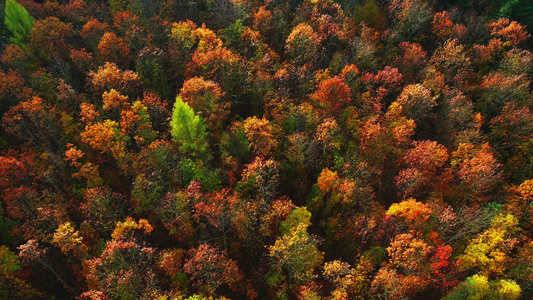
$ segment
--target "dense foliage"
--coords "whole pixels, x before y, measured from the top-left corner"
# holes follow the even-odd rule
[[[509,299],[533,299],[533,57],[532,51],[533,6],[529,0],[110,0],[6,0],[0,6],[0,299]]]

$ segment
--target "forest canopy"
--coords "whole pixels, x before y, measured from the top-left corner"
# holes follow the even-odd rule
[[[103,0],[8,0],[0,2],[0,299],[326,299],[533,299],[533,274],[533,1],[526,0]]]

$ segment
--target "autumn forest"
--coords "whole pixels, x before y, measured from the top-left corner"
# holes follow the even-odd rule
[[[533,299],[533,36],[533,0],[2,0],[0,4],[0,299],[76,299],[85,300],[140,299],[175,300],[260,299],[314,300],[383,299]]]

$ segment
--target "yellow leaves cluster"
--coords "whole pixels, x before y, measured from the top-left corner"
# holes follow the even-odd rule
[[[359,264],[354,269],[347,263],[337,260],[325,263],[323,269],[323,276],[335,285],[335,289],[332,293],[332,299],[336,300],[359,299],[365,299],[365,295],[363,292],[363,288],[369,282],[368,274],[372,269],[372,264],[367,259],[362,258]]]
[[[477,237],[471,240],[464,253],[459,258],[462,268],[467,269],[474,268],[479,269],[480,274],[489,276],[495,274],[502,274],[508,266],[509,254],[516,244],[516,240],[510,236],[516,231],[517,222],[516,218],[511,214],[501,214],[492,221],[491,226]]]
[[[118,222],[116,223],[116,227],[113,232],[111,236],[113,239],[117,239],[122,236],[126,233],[133,230],[142,230],[146,233],[150,233],[153,229],[153,228],[146,219],[141,219],[137,222],[130,217],[129,217],[123,222]]]
[[[222,41],[218,38],[217,38],[215,33],[211,30],[207,28],[206,27],[204,23],[201,28],[197,28],[195,32],[199,40],[198,47],[198,51],[205,52],[210,51],[221,48],[223,45]]]
[[[509,280],[489,281],[488,277],[484,275],[477,274],[467,278],[466,283],[467,287],[466,290],[468,294],[468,299],[474,299],[478,300],[487,299],[504,299],[515,300],[520,298],[521,291],[521,287],[513,281]]]
[[[75,231],[70,222],[66,222],[58,226],[58,228],[54,234],[53,239],[53,244],[60,247],[62,252],[66,254],[71,250],[73,250],[77,245],[82,243],[83,238],[80,236],[78,231]]]

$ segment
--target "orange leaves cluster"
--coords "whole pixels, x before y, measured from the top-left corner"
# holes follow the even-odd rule
[[[20,101],[26,101],[30,99],[32,95],[32,91],[25,83],[23,78],[19,72],[15,70],[10,69],[6,72],[0,71],[0,98],[2,101],[4,103],[12,105]]]
[[[205,218],[209,224],[222,231],[226,230],[236,212],[236,206],[239,200],[229,189],[223,189],[225,190],[215,192],[206,196],[206,200],[200,202],[194,206],[195,212],[194,217],[198,220],[201,218]]]
[[[71,25],[63,22],[55,17],[49,17],[35,22],[33,30],[31,31],[29,47],[31,47],[40,57],[46,61],[51,61],[54,56],[58,56],[64,59],[68,58],[72,47],[67,41],[72,37],[73,33]]]
[[[509,199],[507,205],[507,209],[514,215],[515,215],[518,221],[523,224],[523,228],[528,228],[529,232],[533,227],[533,180],[526,180],[518,186],[513,186],[511,189],[512,194]]]
[[[135,89],[140,83],[140,79],[139,75],[135,72],[129,70],[123,71],[114,63],[110,62],[106,62],[103,66],[99,67],[96,72],[92,71],[88,73],[90,79],[92,84],[96,89],[104,91],[106,90],[115,89],[120,92],[127,94]]]
[[[443,12],[436,13],[433,20],[433,26],[432,30],[434,34],[438,36],[439,38],[444,39],[448,37],[452,32],[454,24],[450,19],[447,11],[443,11]]]
[[[80,32],[81,37],[90,45],[94,47],[98,44],[104,34],[104,33],[108,32],[109,27],[107,23],[100,23],[97,19],[93,18],[84,24]]]
[[[425,173],[432,173],[436,171],[436,169],[442,167],[448,158],[448,154],[447,149],[443,146],[434,141],[417,141],[413,142],[414,148],[407,151],[404,158],[404,162],[412,167],[422,170]]]
[[[242,176],[243,182],[251,181],[255,187],[259,192],[259,194],[264,200],[271,201],[275,198],[277,191],[279,183],[279,163],[270,158],[271,159],[265,160],[262,156],[257,156],[252,163],[248,164],[243,172]]]
[[[82,103],[80,106],[80,113],[81,121],[85,123],[92,123],[96,118],[100,116],[100,115],[96,108],[93,104],[87,103]]]
[[[428,259],[433,249],[433,247],[427,244],[425,241],[414,236],[410,233],[405,234],[400,234],[396,236],[387,249],[391,263],[394,267],[407,269],[407,272],[420,271],[424,264]]]
[[[119,129],[119,125],[117,122],[110,120],[105,120],[104,122],[100,122],[93,124],[89,124],[85,126],[85,131],[81,133],[81,137],[82,141],[90,145],[94,149],[99,150],[103,153],[110,151],[116,158],[121,158],[125,156],[125,147],[124,142],[120,140]]]
[[[212,51],[218,49],[220,49],[223,45],[222,41],[219,39],[213,31],[205,27],[205,24],[203,24],[202,27],[196,29],[195,32],[197,37],[199,41],[198,46],[198,51],[205,52]]]
[[[118,109],[122,109],[128,106],[129,98],[128,96],[124,96],[122,95],[114,89],[112,89],[108,92],[104,92],[102,96],[103,102],[103,109],[105,110]]]
[[[151,232],[152,232],[153,228],[146,219],[141,219],[137,222],[130,217],[129,217],[123,222],[117,222],[116,227],[111,236],[114,239],[118,239],[122,237],[127,233],[134,230],[145,231],[143,232],[147,234]]]
[[[148,112],[148,108],[139,101],[135,101],[130,108],[123,109],[121,112],[121,121],[120,119],[121,134],[126,135],[132,135],[136,142],[140,145],[144,144],[145,142],[150,143],[155,139],[155,133],[153,132]]]
[[[199,115],[203,117],[211,130],[219,129],[223,120],[227,117],[231,103],[221,101],[225,94],[219,84],[210,80],[206,80],[202,77],[194,77],[185,81],[181,90],[180,95],[185,102]]]
[[[501,180],[502,176],[500,169],[501,165],[494,156],[488,144],[483,144],[480,149],[475,149],[471,144],[460,144],[458,150],[452,154],[452,166],[456,165],[458,168],[457,172],[459,176],[465,184],[472,194],[472,196],[476,197],[480,200],[488,200],[487,198]]]
[[[403,198],[410,197],[418,197],[425,194],[432,189],[435,190],[438,184],[446,182],[445,178],[438,178],[440,172],[438,172],[448,160],[448,153],[445,147],[433,141],[413,141],[414,148],[407,151],[403,159],[408,168],[401,170],[396,179],[396,183],[400,190],[400,194]]]
[[[317,91],[311,95],[311,99],[317,103],[322,107],[329,113],[335,115],[342,113],[344,107],[345,107],[351,103],[351,89],[344,81],[341,77],[336,76],[321,81],[318,86]]]
[[[467,56],[464,46],[456,39],[448,39],[445,43],[434,52],[430,60],[437,70],[443,74],[444,76],[445,83],[452,85],[454,84],[458,85],[462,85],[466,84],[470,73],[471,64],[470,57]]]
[[[526,30],[525,26],[521,25],[515,21],[511,21],[505,18],[503,18],[498,20],[490,22],[487,25],[491,31],[491,35],[502,38],[505,40],[504,46],[516,46],[526,41],[530,36]]]
[[[3,116],[3,123],[7,132],[20,138],[31,142],[35,145],[50,149],[55,148],[58,137],[55,128],[53,117],[55,113],[55,109],[46,103],[44,99],[35,96],[30,100],[28,100],[11,107],[9,111]]]
[[[237,288],[240,281],[242,280],[243,276],[236,262],[228,258],[226,251],[222,251],[207,244],[201,244],[198,248],[189,250],[187,254],[189,257],[183,267],[185,272],[190,275],[194,285],[204,289],[207,293],[212,294],[221,286],[228,285],[233,291]]]
[[[335,140],[335,136],[338,134],[340,130],[337,121],[333,118],[326,118],[317,128],[315,135],[316,140],[324,145],[324,149],[335,149],[339,147],[339,143]]]
[[[112,32],[106,32],[102,37],[97,47],[98,51],[98,57],[102,60],[108,62],[112,62],[122,67],[127,67],[129,62],[130,48],[122,38],[116,36],[116,34]]]
[[[409,233],[397,235],[390,245],[387,249],[390,258],[388,263],[379,269],[372,283],[372,289],[374,293],[383,293],[393,299],[398,299],[408,297],[414,295],[428,286],[431,282],[431,278],[425,274],[425,263],[431,254],[433,247],[427,244],[425,241],[418,238]]]
[[[405,219],[410,226],[415,227],[423,226],[423,223],[427,221],[433,212],[431,208],[426,204],[419,202],[412,198],[408,199],[401,202],[392,204],[386,213],[386,215],[393,216],[397,216]]]
[[[277,141],[274,137],[274,128],[266,118],[259,119],[255,116],[246,119],[244,123],[244,130],[254,152],[265,157],[271,155],[273,151],[277,148]]]
[[[318,185],[320,189],[323,193],[326,193],[330,191],[336,187],[339,183],[339,178],[337,174],[337,172],[332,171],[327,168],[326,168],[324,169],[323,169],[318,179]]]
[[[205,110],[213,108],[211,106],[213,105],[224,96],[224,93],[218,84],[210,80],[205,80],[201,77],[194,77],[184,82],[180,94],[184,101],[188,103],[196,112],[205,112]]]
[[[27,55],[20,46],[13,44],[8,44],[10,45],[6,45],[3,51],[0,56],[0,62],[12,67],[16,65],[22,61],[26,56]]]
[[[80,159],[84,156],[84,153],[80,150],[75,147],[71,144],[67,144],[68,150],[65,151],[65,161],[70,161],[70,165],[74,167],[78,168],[82,165],[77,161]]]

